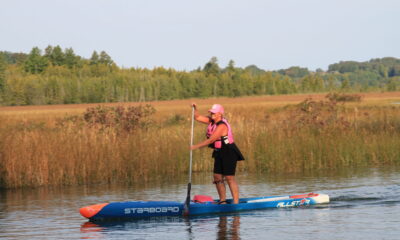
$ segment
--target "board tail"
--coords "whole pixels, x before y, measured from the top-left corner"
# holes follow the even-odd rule
[[[247,201],[247,203],[266,202],[279,201],[292,199],[311,198],[316,202],[314,203],[320,204],[325,203],[329,203],[329,196],[325,194],[309,193],[308,194],[294,195],[289,196],[273,197],[269,197],[258,199]]]

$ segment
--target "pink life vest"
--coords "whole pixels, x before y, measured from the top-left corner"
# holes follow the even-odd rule
[[[230,126],[226,119],[223,118],[221,121],[227,126],[228,130],[228,135],[226,136],[222,136],[221,139],[216,140],[213,144],[210,144],[210,147],[214,148],[219,149],[222,147],[222,140],[224,140],[224,143],[227,144],[232,144],[234,141],[233,134]],[[207,138],[211,138],[210,137],[215,131],[217,127],[217,123],[214,123],[212,122],[208,125],[207,130]]]

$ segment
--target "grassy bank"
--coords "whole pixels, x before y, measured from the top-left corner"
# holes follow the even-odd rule
[[[190,130],[190,100],[184,101],[154,102],[156,113],[151,116],[152,124],[145,128],[138,128],[128,132],[121,132],[120,128],[112,127],[101,129],[89,126],[82,118],[87,108],[94,105],[73,105],[0,108],[0,186],[8,188],[27,186],[90,184],[95,183],[129,183],[141,181],[159,176],[174,176],[187,174],[188,165]],[[400,165],[400,105],[393,102],[400,102],[400,93],[389,94],[375,94],[365,95],[362,101],[345,104],[327,101],[323,95],[312,95],[312,100],[305,100],[311,96],[305,95],[262,97],[234,98],[195,100],[204,114],[214,101],[224,104],[235,135],[236,141],[247,159],[239,164],[239,171],[256,172],[308,172],[345,167]],[[213,165],[210,149],[201,149],[194,152],[193,171],[211,171]],[[205,125],[196,124],[195,129],[195,143],[204,139]],[[133,106],[138,104],[123,104]]]

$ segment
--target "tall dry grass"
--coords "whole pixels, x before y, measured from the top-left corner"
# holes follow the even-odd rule
[[[190,130],[190,109],[187,103],[181,106],[174,105],[158,107],[151,127],[141,128],[122,134],[121,129],[110,127],[102,130],[72,119],[83,118],[83,113],[73,114],[74,118],[58,115],[51,117],[29,119],[29,114],[21,116],[0,115],[0,186],[8,188],[27,186],[60,185],[70,185],[100,183],[127,183],[145,181],[150,178],[163,177],[168,176],[172,178],[187,173],[188,165]],[[342,104],[326,100],[322,101],[306,100],[299,104],[267,106],[256,102],[245,102],[226,105],[228,118],[232,125],[237,143],[247,159],[239,164],[239,171],[256,172],[301,172],[348,167],[400,165],[400,108],[396,106],[373,106],[366,104]],[[211,171],[213,165],[210,149],[201,149],[194,152],[193,172]],[[205,125],[195,124],[195,142],[205,139]],[[208,105],[201,108],[201,112],[206,112]]]

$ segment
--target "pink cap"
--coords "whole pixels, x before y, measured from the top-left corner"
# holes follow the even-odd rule
[[[208,110],[208,112],[215,113],[219,113],[224,114],[224,107],[223,109],[222,105],[218,104],[214,104],[210,110]]]

